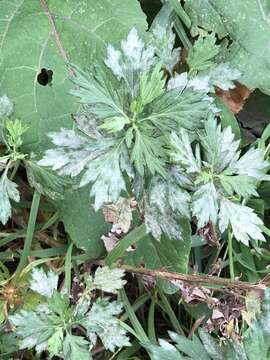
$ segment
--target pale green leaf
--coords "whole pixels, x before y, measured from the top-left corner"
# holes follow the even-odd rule
[[[188,133],[182,128],[177,136],[176,133],[172,133],[171,138],[171,145],[172,149],[170,153],[171,157],[174,162],[183,166],[188,173],[199,173],[201,170],[201,160],[199,151],[196,152],[194,156],[193,151]]]
[[[42,295],[47,297],[51,297],[52,296],[54,291],[57,290],[58,279],[58,275],[57,274],[50,270],[46,273],[45,272],[42,268],[33,268],[32,273],[32,277],[30,283],[30,288],[34,291]]]
[[[180,59],[180,48],[174,48],[175,42],[175,35],[172,30],[170,25],[166,24],[166,26],[161,26],[160,24],[156,24],[151,28],[150,39],[150,43],[154,47],[155,53],[159,59],[160,62],[169,72],[171,75],[173,73],[173,69],[176,64]]]
[[[144,106],[149,103],[150,103],[156,98],[160,96],[164,93],[165,89],[165,80],[160,64],[157,64],[152,72],[152,73],[147,72],[143,73],[140,79],[140,95],[142,103],[143,107]]]
[[[108,349],[114,352],[116,347],[121,347],[130,345],[128,337],[126,335],[126,331],[121,326],[119,321],[116,316],[122,312],[122,307],[119,303],[115,302],[110,302],[105,297],[104,299],[98,298],[96,302],[93,305],[91,309],[84,318],[80,320],[80,324],[87,329],[88,337],[95,333],[99,336],[103,343],[106,349]]]
[[[218,54],[219,50],[219,45],[216,44],[216,38],[214,32],[203,37],[201,35],[196,41],[193,46],[193,47],[189,49],[187,59],[187,63],[189,67],[189,74],[195,74],[200,71],[203,71],[215,66],[215,62],[214,57]]]
[[[126,284],[126,280],[123,279],[125,272],[124,270],[118,268],[112,269],[106,266],[102,267],[98,267],[95,273],[93,281],[93,286],[97,289],[107,292],[116,294],[118,290],[120,290]]]
[[[205,120],[210,110],[209,108],[212,100],[210,98],[206,98],[204,93],[196,91],[191,88],[175,88],[168,91],[146,107],[146,112],[150,114],[146,116],[146,119],[151,121],[158,129],[172,130],[177,133],[182,128],[193,130],[197,128],[202,128]]]
[[[262,233],[261,226],[263,225],[263,221],[254,213],[253,209],[248,207],[231,201],[223,197],[220,201],[219,224],[220,231],[223,232],[231,225],[233,234],[237,240],[243,243],[248,246],[250,239],[265,241],[265,239]]]
[[[76,336],[69,334],[68,333],[65,337],[63,344],[63,351],[64,359],[67,360],[91,360],[92,358],[89,347],[89,343],[84,338],[80,336]]]
[[[193,194],[192,203],[192,215],[196,217],[198,221],[197,228],[201,228],[204,226],[210,221],[215,225],[217,221],[218,211],[218,194],[214,185],[212,181],[207,184],[200,186],[198,190]]]
[[[158,240],[160,240],[162,234],[165,234],[168,238],[176,240],[184,240],[182,233],[181,224],[179,221],[180,218],[190,218],[190,204],[191,198],[188,192],[184,190],[176,184],[168,179],[166,180],[157,177],[152,179],[148,192],[149,193],[145,210],[145,221],[147,232],[151,232],[154,237]]]
[[[17,335],[22,339],[21,346],[20,344],[21,349],[27,348],[31,348],[43,343],[49,339],[54,333],[54,325],[46,313],[38,314],[33,311],[20,310],[20,311],[14,314],[9,316],[9,320],[14,327],[15,325],[15,331]]]
[[[0,179],[0,205],[1,203],[0,210],[0,221],[5,225],[11,215],[11,205],[10,200],[14,200],[15,202],[19,202],[20,198],[20,195],[18,190],[17,189],[17,184],[9,180],[5,171],[1,176]]]
[[[248,176],[242,175],[236,175],[236,176],[221,174],[219,177],[222,186],[225,190],[227,194],[231,196],[235,193],[245,198],[247,198],[251,196],[258,196],[258,194],[256,190],[256,182],[254,178]]]
[[[51,357],[58,355],[61,353],[63,346],[63,340],[64,338],[63,329],[58,329],[53,335],[53,336],[48,339],[48,350]]]
[[[239,147],[240,141],[235,139],[234,135],[232,132],[231,127],[228,127],[222,130],[220,123],[218,126],[216,119],[211,116],[206,123],[205,121],[205,132],[200,136],[200,140],[203,147],[205,151],[207,162],[211,164],[217,174],[222,171],[232,163],[234,163],[238,158],[240,153],[238,149]]]

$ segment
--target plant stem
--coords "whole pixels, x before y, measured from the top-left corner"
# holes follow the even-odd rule
[[[41,194],[36,190],[35,190],[32,202],[28,224],[25,240],[23,251],[21,255],[20,261],[17,268],[16,273],[19,274],[26,265],[27,263],[27,258],[29,255],[31,248],[34,233],[37,215],[40,201]]]
[[[166,296],[160,287],[159,288],[159,294],[165,310],[170,319],[171,323],[178,334],[185,336],[185,334],[182,328],[181,327],[179,322]]]
[[[137,335],[139,340],[143,343],[145,343],[149,342],[149,340],[146,334],[137,317],[132,307],[126,294],[124,289],[121,289],[119,293],[122,301],[124,305],[126,311],[128,315],[130,321]]]
[[[187,274],[178,273],[174,272],[170,272],[162,269],[147,269],[142,267],[138,268],[131,266],[127,265],[123,265],[115,263],[117,267],[125,270],[132,273],[156,277],[170,281],[181,281],[192,284],[196,284],[205,285],[210,288],[218,290],[217,286],[220,286],[220,288],[224,288],[248,290],[266,290],[266,283],[261,282],[257,283],[252,283],[224,278],[220,278],[216,276],[209,275]],[[106,262],[102,261],[93,261],[92,263],[97,265],[104,266]]]
[[[233,247],[232,242],[233,236],[231,228],[229,228],[228,231],[228,246],[229,262],[230,276],[233,281],[235,278],[234,268],[233,257]]]

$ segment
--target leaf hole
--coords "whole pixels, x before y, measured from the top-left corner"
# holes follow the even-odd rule
[[[51,70],[47,70],[46,68],[42,68],[40,72],[37,76],[37,81],[40,85],[45,86],[49,85],[50,86],[51,86],[53,78],[53,71]]]

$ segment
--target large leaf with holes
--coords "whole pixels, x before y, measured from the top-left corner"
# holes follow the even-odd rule
[[[189,221],[185,220],[181,220],[181,227],[183,230],[183,240],[172,240],[164,236],[162,236],[160,241],[158,241],[148,234],[136,244],[136,250],[127,253],[123,260],[124,263],[133,266],[143,266],[149,269],[160,269],[182,273],[187,273],[188,268],[188,264],[191,246],[191,230]],[[174,293],[177,289],[176,287],[167,281],[161,280],[157,280],[158,282],[166,293]]]
[[[217,31],[220,36],[224,36],[227,32],[233,41],[226,54],[225,60],[233,66],[241,71],[242,75],[241,81],[251,89],[258,88],[265,93],[270,94],[270,1],[268,0],[186,0],[186,9],[190,15],[194,24],[205,28],[209,30]]]
[[[85,69],[101,61],[105,53],[107,43],[111,43],[117,46],[134,25],[140,33],[146,30],[146,20],[138,1],[134,0],[36,0],[0,0],[0,89],[11,98],[15,106],[15,115],[31,125],[27,133],[25,151],[43,153],[44,149],[49,147],[47,135],[48,131],[55,131],[63,127],[71,127],[72,123],[70,114],[78,109],[77,99],[68,94],[72,86],[66,64],[67,60]],[[61,217],[64,222],[66,229],[77,246],[83,249],[94,257],[99,256],[102,250],[100,236],[106,227],[101,215],[95,213],[90,207],[86,188],[81,190],[67,193],[63,201],[59,203]],[[38,75],[42,68],[53,71],[52,85],[43,86],[38,83]],[[46,6],[50,14],[46,13]]]
[[[146,20],[138,1],[134,0],[45,0],[0,0],[0,85],[2,89],[13,101],[15,105],[15,115],[30,123],[27,140],[27,151],[41,151],[47,146],[48,142],[46,135],[49,131],[57,130],[62,127],[68,127],[72,125],[70,114],[77,110],[77,100],[68,94],[72,85],[69,79],[68,72],[65,62],[65,53],[70,62],[74,63],[84,69],[101,60],[108,42],[117,45],[134,25],[140,31],[146,30]],[[53,77],[52,86],[41,86],[37,81],[37,76],[42,68],[53,70]],[[62,53],[57,45],[55,31],[51,30],[53,21],[62,47]],[[48,6],[51,15],[46,14],[43,6]]]

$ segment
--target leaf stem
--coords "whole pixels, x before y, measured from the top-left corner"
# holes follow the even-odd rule
[[[229,262],[230,276],[233,281],[235,278],[234,268],[233,255],[233,246],[232,244],[233,236],[231,228],[229,228],[228,231],[228,246]]]
[[[29,255],[31,248],[34,233],[37,215],[40,201],[41,194],[36,190],[35,190],[32,202],[27,230],[25,240],[23,251],[17,268],[15,273],[19,274],[25,266],[27,263],[27,258]]]

